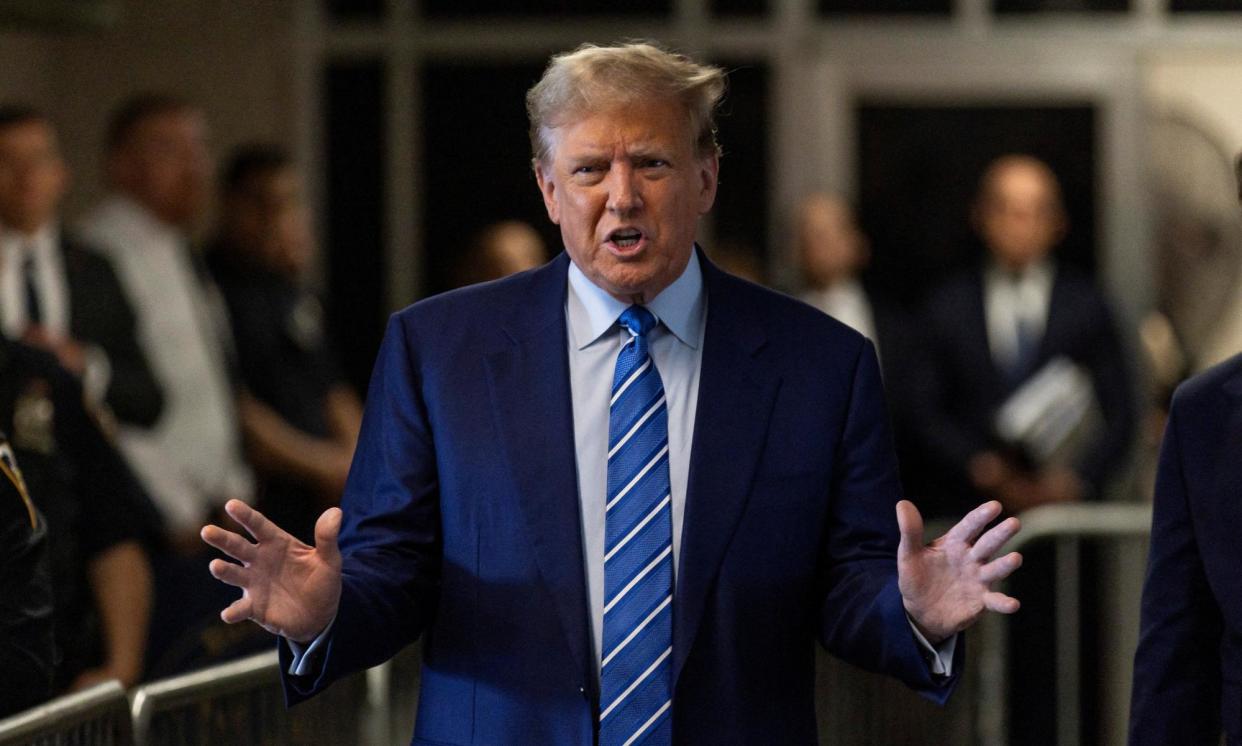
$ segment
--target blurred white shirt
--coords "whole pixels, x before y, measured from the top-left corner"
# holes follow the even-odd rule
[[[248,500],[253,494],[253,477],[243,459],[234,396],[228,378],[225,352],[229,337],[223,306],[208,286],[204,286],[196,276],[184,235],[129,198],[112,196],[90,213],[81,225],[81,234],[110,258],[137,317],[137,336],[166,395],[163,417],[149,430],[121,427],[119,442],[126,456],[144,482],[172,531],[196,530],[210,511],[230,498]]]
[[[1037,262],[1016,273],[1010,272],[993,265],[988,266],[984,274],[984,307],[989,347],[994,362],[1000,369],[1008,369],[1016,365],[1019,352],[1019,325],[1023,325],[1037,346],[1045,331],[1054,277],[1054,268],[1051,262]]]
[[[879,352],[879,343],[876,332],[873,310],[866,292],[860,283],[854,279],[847,279],[821,289],[808,289],[801,294],[800,299],[859,332],[873,342]]]
[[[21,339],[31,322],[27,317],[25,268],[28,258],[33,258],[34,283],[42,318],[40,323],[53,338],[63,338],[67,335],[69,318],[68,291],[59,244],[59,229],[53,224],[48,224],[32,235],[23,234],[0,226],[0,318],[4,335],[11,339]]]

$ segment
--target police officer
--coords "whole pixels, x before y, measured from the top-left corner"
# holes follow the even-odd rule
[[[114,447],[85,408],[80,384],[46,352],[0,338],[0,429],[8,433],[10,453],[21,466],[21,480],[34,507],[45,516],[54,608],[52,627],[56,649],[53,693],[80,688],[111,678],[131,686],[141,677],[151,599],[151,568],[145,547],[159,536],[159,520],[151,503]],[[1,604],[20,597],[5,587]],[[36,516],[30,532],[41,533],[41,521]]]
[[[52,596],[47,547],[47,524],[31,502],[15,457],[4,433],[0,431],[0,672],[0,719],[34,705],[50,696],[53,676]]]

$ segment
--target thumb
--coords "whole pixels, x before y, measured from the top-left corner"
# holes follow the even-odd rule
[[[921,515],[913,503],[907,500],[900,500],[896,506],[896,514],[900,536],[900,542],[897,552],[899,560],[907,557],[913,553],[922,549],[924,545],[923,535],[924,527]]]
[[[339,567],[341,562],[337,540],[342,521],[342,511],[335,506],[325,511],[316,521],[314,532],[316,550],[328,564]]]

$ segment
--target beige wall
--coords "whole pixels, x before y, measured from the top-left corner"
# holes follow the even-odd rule
[[[1169,51],[1149,55],[1145,63],[1145,74],[1149,99],[1158,106],[1175,108],[1200,122],[1221,140],[1222,144],[1234,152],[1242,151],[1242,51]]]
[[[148,91],[171,92],[201,103],[211,122],[213,151],[221,156],[241,141],[264,138],[291,143],[295,133],[298,103],[294,99],[292,18],[296,0],[267,0],[226,4],[215,0],[123,0],[118,21],[110,28],[68,33],[0,31],[0,99],[28,101],[45,108],[60,126],[66,155],[77,176],[66,210],[71,216],[102,195],[101,153],[104,129],[110,112],[130,95]]]

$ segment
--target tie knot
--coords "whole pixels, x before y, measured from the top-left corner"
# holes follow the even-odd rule
[[[643,336],[655,326],[656,320],[653,314],[644,307],[637,305],[632,305],[619,316],[619,323],[629,330],[635,336]]]

